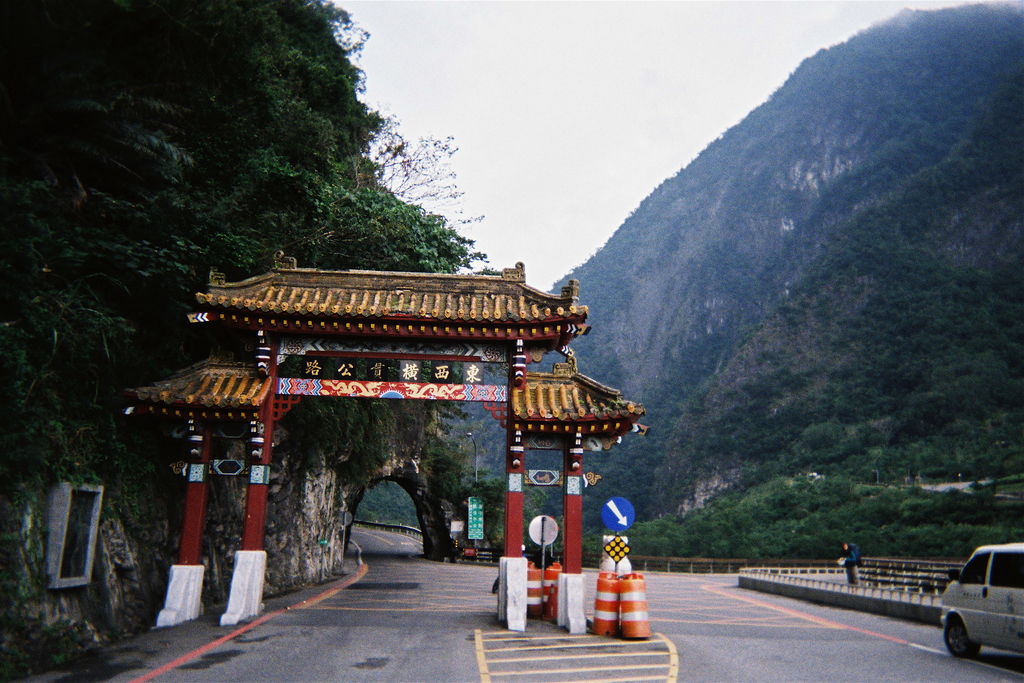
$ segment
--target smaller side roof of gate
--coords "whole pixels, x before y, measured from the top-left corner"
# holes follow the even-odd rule
[[[582,322],[588,314],[587,307],[579,304],[579,282],[573,280],[555,296],[525,285],[525,270],[522,263],[504,270],[500,276],[353,270],[325,270],[297,267],[296,260],[279,255],[271,272],[236,282],[227,282],[223,274],[212,270],[207,292],[196,293],[198,303],[216,310],[271,313],[326,318],[390,318],[472,323],[539,322],[562,319]]]
[[[127,390],[124,395],[134,403],[126,412],[139,414],[152,413],[174,416],[211,418],[226,420],[252,419],[271,391],[271,380],[260,373],[254,364],[233,361],[212,356],[151,385]]]
[[[631,431],[646,432],[646,428],[636,423],[646,413],[643,404],[625,399],[619,391],[577,372],[575,359],[571,357],[568,363],[556,363],[550,373],[527,371],[524,387],[512,390],[512,405],[515,419],[523,421],[529,431],[573,431],[594,432],[606,436],[620,436]]]

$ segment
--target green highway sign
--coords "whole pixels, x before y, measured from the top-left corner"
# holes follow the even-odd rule
[[[483,506],[481,498],[477,497],[468,497],[468,527],[467,538],[471,540],[482,540],[484,536]]]

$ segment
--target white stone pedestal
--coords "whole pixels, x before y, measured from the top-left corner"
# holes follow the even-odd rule
[[[570,574],[563,572],[558,575],[558,625],[565,628],[573,635],[586,634],[587,628],[584,607],[585,596],[583,574]]]
[[[236,551],[230,593],[227,608],[220,620],[220,626],[237,624],[241,621],[258,615],[262,608],[263,587],[266,564],[266,551],[243,551]]]
[[[527,558],[517,558],[501,557],[499,563],[498,619],[504,621],[509,630],[523,632],[526,626],[527,602]]]
[[[172,626],[195,619],[202,613],[201,596],[205,567],[201,565],[171,565],[169,579],[164,608],[158,614],[156,626],[161,627]]]

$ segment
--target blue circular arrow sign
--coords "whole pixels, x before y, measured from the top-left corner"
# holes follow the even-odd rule
[[[627,499],[620,497],[613,497],[605,503],[601,510],[601,518],[603,523],[608,530],[615,532],[623,531],[629,528],[635,520],[635,511],[632,505]]]

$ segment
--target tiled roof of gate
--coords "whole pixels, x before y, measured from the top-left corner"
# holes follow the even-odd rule
[[[211,408],[254,408],[259,406],[269,394],[271,386],[270,380],[258,372],[255,365],[209,358],[152,385],[126,391],[126,395],[146,403],[173,405],[199,405]]]
[[[504,270],[501,276],[438,274],[350,270],[338,271],[297,268],[294,259],[281,258],[271,272],[234,283],[226,282],[223,274],[212,272],[208,292],[196,294],[198,302],[210,307],[230,310],[314,316],[380,318],[394,316],[447,321],[500,322],[504,321],[529,322],[571,317],[584,320],[589,310],[578,303],[579,283],[572,279],[557,296],[526,286],[523,263]]]
[[[584,375],[576,373],[570,363],[559,363],[554,366],[552,373],[526,372],[524,388],[512,390],[513,409],[516,417],[527,420],[544,419],[569,422],[586,419],[612,419],[623,418],[633,422],[646,412],[642,404],[625,400],[618,390],[606,386]]]

